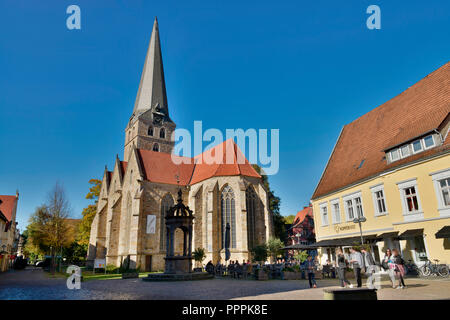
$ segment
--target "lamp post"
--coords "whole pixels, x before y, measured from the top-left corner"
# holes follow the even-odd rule
[[[297,232],[295,236],[297,237],[298,244],[300,244],[300,234],[298,233]]]
[[[362,232],[362,223],[366,221],[366,218],[362,216],[363,217],[359,216],[353,220],[354,223],[358,223],[359,225],[361,241],[361,245],[363,245],[364,244]]]

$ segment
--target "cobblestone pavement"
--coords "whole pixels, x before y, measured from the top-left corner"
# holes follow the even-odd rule
[[[323,297],[323,288],[337,287],[337,279],[317,280],[319,288],[310,289],[306,280],[296,280],[286,281],[280,280],[260,281],[225,279],[179,282],[145,282],[140,279],[97,280],[86,282],[81,282],[81,290],[69,290],[66,286],[66,280],[61,278],[51,278],[48,274],[37,268],[27,268],[26,270],[9,272],[0,274],[0,299],[52,299],[63,300],[67,299],[96,300],[111,299],[138,300],[147,299],[151,300],[164,299],[191,299],[195,300],[214,299],[250,299],[285,300],[289,299],[298,300],[316,299],[320,301]],[[406,279],[407,289],[393,289],[389,287],[387,279],[382,282],[382,289],[378,291],[378,299],[398,299],[402,300],[423,299],[450,299],[450,281],[445,280],[441,281],[436,280]]]

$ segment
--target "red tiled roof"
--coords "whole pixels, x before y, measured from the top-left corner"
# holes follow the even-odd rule
[[[194,158],[181,157],[165,153],[152,151],[148,150],[138,149],[138,153],[144,170],[145,179],[152,182],[172,184],[177,184],[177,174],[179,177],[179,184],[182,185],[194,184],[212,177],[241,175],[259,178],[261,177],[254,169],[231,138],[223,143],[209,150]],[[207,164],[208,157],[216,155],[218,158],[223,159],[223,163],[219,164],[215,163]],[[229,151],[230,163],[226,163],[227,155]],[[177,161],[177,165],[173,160]]]
[[[14,208],[15,208],[17,201],[17,196],[0,195],[0,202],[1,200],[0,207],[0,212],[5,216],[8,221],[11,221]]]
[[[342,131],[319,183],[312,197],[314,199],[330,193],[346,186],[376,175],[389,169],[442,152],[447,152],[450,148],[448,140],[442,145],[389,164],[385,158],[385,150],[430,132],[438,128],[450,112],[450,61],[443,66],[415,84],[397,96],[345,126]],[[358,169],[363,159],[363,165]]]
[[[303,222],[306,217],[307,216],[311,216],[309,217],[313,218],[313,211],[311,206],[307,206],[309,207],[304,207],[304,209],[298,212],[295,217],[293,222],[293,226],[294,226]]]
[[[194,184],[212,177],[223,176],[237,176],[239,175],[259,178],[261,177],[249,163],[233,139],[229,139],[224,142],[206,151],[200,155],[195,157],[196,164],[192,179],[190,184]],[[211,163],[213,159],[222,159],[221,163]],[[209,162],[208,159],[212,159]]]
[[[188,162],[184,163],[176,164],[172,161],[172,155],[168,153],[158,152],[148,150],[138,149],[138,153],[140,157],[144,174],[146,180],[153,182],[171,184],[177,184],[177,174],[179,177],[179,185],[187,185],[191,178],[194,166],[192,159],[184,157],[173,156],[176,160]]]

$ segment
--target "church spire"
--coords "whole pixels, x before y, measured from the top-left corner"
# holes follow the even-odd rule
[[[155,17],[153,28],[144,66],[142,73],[138,91],[133,112],[133,115],[136,116],[150,109],[154,112],[160,113],[165,115],[169,119],[167,99],[164,75],[158,24],[157,17]]]

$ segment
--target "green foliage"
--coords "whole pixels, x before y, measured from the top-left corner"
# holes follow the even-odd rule
[[[197,248],[193,253],[194,260],[198,263],[201,263],[205,258],[206,257],[205,250],[204,248]]]
[[[301,251],[299,251],[295,256],[294,254],[294,259],[295,259],[301,262],[302,263],[307,260],[308,254],[309,253],[305,250]]]
[[[96,214],[97,204],[98,198],[100,194],[101,185],[102,181],[97,179],[92,179],[88,181],[91,186],[87,195],[86,194],[86,199],[90,199],[95,200],[95,204],[91,204],[84,208],[82,212],[83,216],[79,225],[76,240],[79,245],[84,246],[86,251],[88,247],[92,222]]]
[[[115,274],[119,273],[119,268],[114,265],[110,264],[106,266],[106,272],[111,274]]]
[[[81,261],[84,261],[86,256],[87,251],[85,246],[81,245],[75,241],[73,241],[70,245],[70,246],[63,248],[63,257],[67,257],[67,261],[73,263]]]
[[[284,216],[283,219],[285,224],[293,224],[295,217],[295,215],[287,215],[289,216]]]
[[[267,243],[267,250],[269,255],[275,259],[276,259],[279,254],[280,256],[283,252],[282,249],[284,246],[283,242],[279,239],[275,238],[271,238]]]
[[[267,248],[268,247],[264,244],[253,247],[251,250],[252,258],[252,262],[263,262],[267,260],[268,253]]]
[[[269,208],[273,216],[274,233],[275,237],[281,239],[284,243],[287,238],[287,231],[285,227],[285,222],[283,217],[280,212],[280,205],[281,199],[277,196],[275,194],[270,188],[269,180],[267,175],[265,175],[261,167],[256,164],[252,164],[253,168],[261,175],[263,184],[268,192]]]

